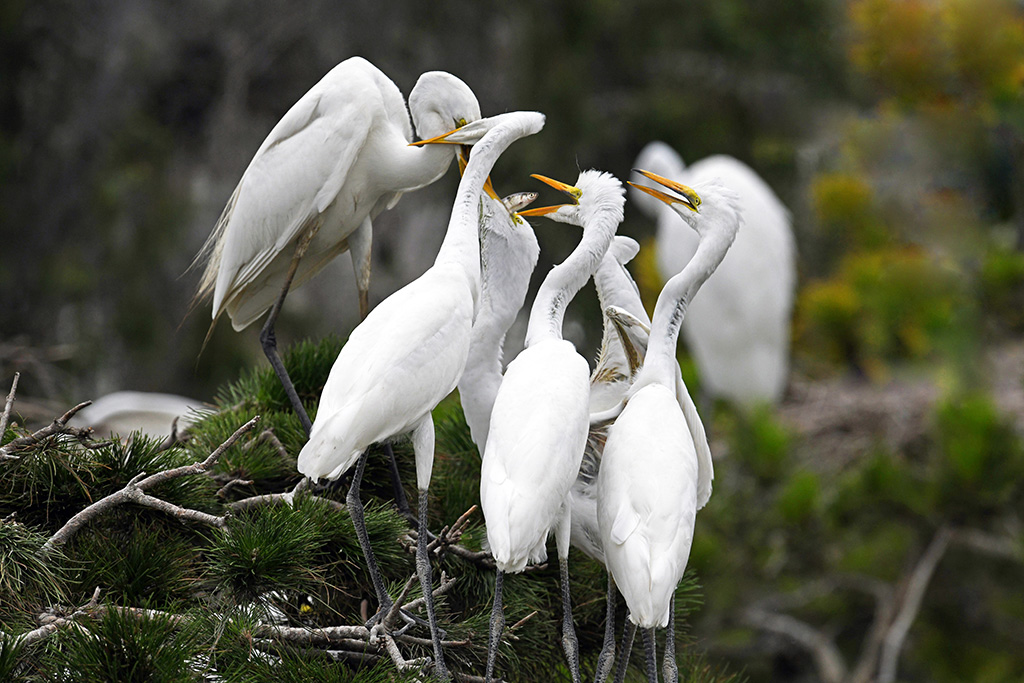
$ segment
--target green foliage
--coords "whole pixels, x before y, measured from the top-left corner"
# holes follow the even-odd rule
[[[979,275],[980,306],[1001,329],[1010,333],[1024,333],[1024,254],[1018,251],[998,247],[990,250],[983,261]]]
[[[957,272],[935,261],[919,250],[904,248],[896,248],[880,251],[852,254],[846,258],[834,278],[809,284],[800,295],[798,303],[797,343],[804,354],[817,361],[835,365],[849,362],[875,378],[884,377],[891,362],[907,360],[921,360],[933,357],[944,340],[956,332],[966,306],[965,293]]]
[[[817,176],[811,189],[817,220],[829,237],[836,243],[840,251],[881,248],[891,239],[891,235],[873,202],[873,193],[867,182],[861,177],[844,173],[829,173]]]
[[[15,616],[17,612],[30,609],[34,606],[62,600],[65,596],[64,587],[65,574],[61,554],[56,551],[43,551],[42,547],[49,536],[37,530],[9,519],[2,519],[0,523],[0,624]]]
[[[791,447],[789,436],[786,430],[774,417],[770,409],[762,408],[748,414],[738,415],[732,434],[734,452],[751,470],[758,478],[766,482],[777,480],[786,468]]]
[[[201,667],[203,646],[198,629],[188,622],[176,624],[169,618],[156,615],[126,614],[114,609],[107,609],[100,618],[82,622],[83,629],[66,629],[59,632],[52,647],[48,648],[46,659],[48,673],[43,680],[65,680],[66,671],[74,672],[74,680],[79,683],[107,683],[111,681],[167,683],[189,683],[201,680],[197,667]]]

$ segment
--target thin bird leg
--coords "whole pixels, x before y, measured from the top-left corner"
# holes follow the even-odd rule
[[[402,484],[396,458],[392,447],[390,443],[385,443],[383,448],[388,459],[390,475],[395,503],[398,510],[417,530],[420,528],[418,520],[412,512]]]
[[[674,633],[675,611],[675,596],[673,595],[670,604],[670,612],[669,619],[666,630],[666,640],[664,657],[663,662],[662,673],[665,683],[678,683],[679,672],[675,656],[675,637]]]
[[[497,568],[496,573],[494,599],[490,621],[488,648],[488,656],[485,675],[485,683],[491,683],[496,656],[505,624],[502,601],[502,593],[504,572]]]
[[[285,278],[284,284],[278,298],[272,307],[260,334],[260,340],[265,354],[279,378],[292,405],[299,417],[307,436],[311,433],[312,423],[283,364],[277,349],[275,328],[276,320],[280,311],[300,262],[313,238],[319,230],[320,223],[316,222],[305,235],[300,238]]]
[[[643,639],[645,648],[647,676],[649,683],[658,683],[657,678],[656,651],[656,645],[655,630],[652,626],[651,628],[642,630]]]
[[[434,676],[438,679],[445,682],[451,681],[451,675],[448,670],[445,663],[436,616],[432,591],[431,569],[427,549],[428,541],[426,533],[419,533],[416,560],[417,571],[425,600],[434,652]],[[428,490],[422,488],[419,492],[419,505],[420,529],[426,529],[427,522]]]
[[[603,645],[597,661],[595,683],[605,683],[611,674],[615,658],[615,618],[615,607],[617,592],[611,572],[607,572],[606,621]]]
[[[367,530],[365,525],[364,512],[360,497],[359,490],[367,458],[365,450],[358,460],[346,500],[346,505],[355,528],[356,533],[365,558],[378,600],[379,610],[377,614],[369,620],[371,624],[379,619],[382,614],[386,614],[391,610],[393,603],[387,592],[370,544]]]
[[[562,516],[556,529],[556,545],[559,558],[560,578],[563,605],[562,644],[572,677],[573,683],[580,683],[579,648],[578,641],[573,623],[569,583],[568,562],[569,535],[570,525],[570,513],[568,505],[564,505]]]
[[[616,669],[614,683],[623,683],[626,673],[636,629],[636,625],[628,619],[629,615],[627,609],[625,624],[622,638],[619,650],[620,654]]]

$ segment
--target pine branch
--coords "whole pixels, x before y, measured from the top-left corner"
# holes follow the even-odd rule
[[[128,502],[133,502],[163,511],[180,519],[186,519],[221,528],[226,525],[225,517],[218,517],[195,510],[186,509],[148,495],[144,493],[146,489],[179,477],[203,473],[207,471],[227,449],[231,447],[243,434],[251,430],[259,421],[261,417],[257,416],[238,429],[203,461],[159,472],[149,476],[141,473],[128,482],[124,488],[99,500],[88,506],[68,520],[41,548],[42,553],[61,547],[89,521],[107,511]]]

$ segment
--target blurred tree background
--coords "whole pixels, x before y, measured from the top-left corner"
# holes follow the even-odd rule
[[[448,69],[474,88],[484,114],[536,108],[549,116],[543,133],[517,143],[495,170],[499,193],[537,188],[529,172],[573,181],[579,169],[598,167],[626,179],[637,152],[651,139],[665,140],[690,162],[716,152],[733,155],[754,167],[792,210],[800,260],[791,387],[779,408],[742,416],[721,405],[707,416],[716,460],[716,492],[698,521],[691,565],[706,597],[691,616],[693,633],[712,661],[745,671],[751,681],[1016,681],[1024,678],[1024,519],[1024,343],[1024,8],[1010,0],[693,0],[413,3],[153,0],[68,2],[9,0],[0,10],[0,377],[22,372],[17,408],[25,418],[46,422],[74,403],[120,389],[176,392],[212,402],[218,387],[265,362],[254,330],[235,335],[223,321],[200,357],[209,309],[188,310],[198,275],[186,271],[259,143],[290,105],[342,58],[363,55],[389,75],[406,95],[422,70]],[[456,182],[453,171],[435,185],[407,196],[375,222],[373,304],[426,269],[440,244]],[[288,298],[278,329],[283,343],[347,333],[355,323],[356,298],[347,256]],[[601,337],[596,297],[584,291],[570,311],[566,334],[590,355]],[[628,205],[621,231],[646,244],[632,269],[650,296],[656,291],[650,224]],[[534,283],[570,250],[578,235],[537,225],[543,252]]]

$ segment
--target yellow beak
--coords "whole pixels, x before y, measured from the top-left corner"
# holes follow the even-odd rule
[[[518,212],[522,216],[540,216],[555,212],[563,206],[569,206],[578,204],[578,199],[582,196],[582,192],[578,188],[542,175],[532,173],[531,177],[535,178],[556,189],[568,195],[572,201],[566,204],[555,205],[530,209]]]
[[[651,172],[639,169],[632,169],[637,173],[654,181],[675,192],[680,196],[670,195],[654,188],[644,186],[628,181],[630,185],[670,205],[674,203],[682,204],[691,210],[698,213],[702,201],[698,194],[690,187]]]

